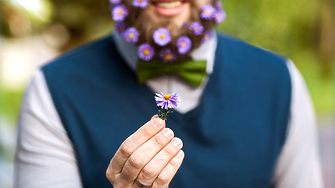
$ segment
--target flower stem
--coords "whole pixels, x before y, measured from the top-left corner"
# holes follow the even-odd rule
[[[163,112],[160,110],[158,110],[158,117],[162,119],[163,120],[167,120],[168,113],[169,114],[174,112],[169,110],[171,109],[164,109],[164,112]]]

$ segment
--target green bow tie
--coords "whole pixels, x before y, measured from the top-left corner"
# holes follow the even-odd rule
[[[207,62],[204,60],[192,60],[181,63],[171,64],[165,64],[160,62],[150,61],[146,61],[140,60],[137,67],[137,78],[139,83],[143,83],[149,79],[165,74],[176,74],[178,75],[187,82],[193,86],[198,87],[200,86],[205,77],[206,73],[206,67]]]

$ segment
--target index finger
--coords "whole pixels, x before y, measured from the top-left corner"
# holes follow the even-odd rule
[[[161,119],[154,116],[152,119],[141,127],[124,141],[119,148],[112,159],[110,165],[112,173],[117,174],[121,172],[124,165],[127,160],[135,150],[152,137],[162,130],[165,126],[165,122]]]

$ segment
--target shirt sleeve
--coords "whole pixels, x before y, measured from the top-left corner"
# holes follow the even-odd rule
[[[82,187],[78,170],[77,163],[71,141],[70,141],[57,113],[53,103],[42,72],[38,70],[34,75],[32,80],[27,89],[24,96],[19,117],[18,124],[16,158],[14,178],[14,185],[18,188],[43,188],[47,187],[54,188],[77,188]]]
[[[315,116],[312,103],[302,76],[294,65],[292,61],[287,63],[290,72],[292,83],[292,90],[291,113],[286,142],[284,146],[278,161],[273,183],[275,188],[323,188],[318,142]]]

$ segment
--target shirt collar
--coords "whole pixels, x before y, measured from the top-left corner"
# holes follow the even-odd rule
[[[215,51],[217,44],[217,36],[215,31],[213,30],[211,34],[211,38],[200,46],[200,47],[191,52],[191,57],[195,60],[207,60],[207,73],[210,74],[213,72],[214,61],[215,57]],[[136,72],[136,69],[138,61],[138,50],[137,46],[134,45],[123,40],[120,35],[116,33],[113,36],[114,41],[116,45],[118,51],[131,69]]]

